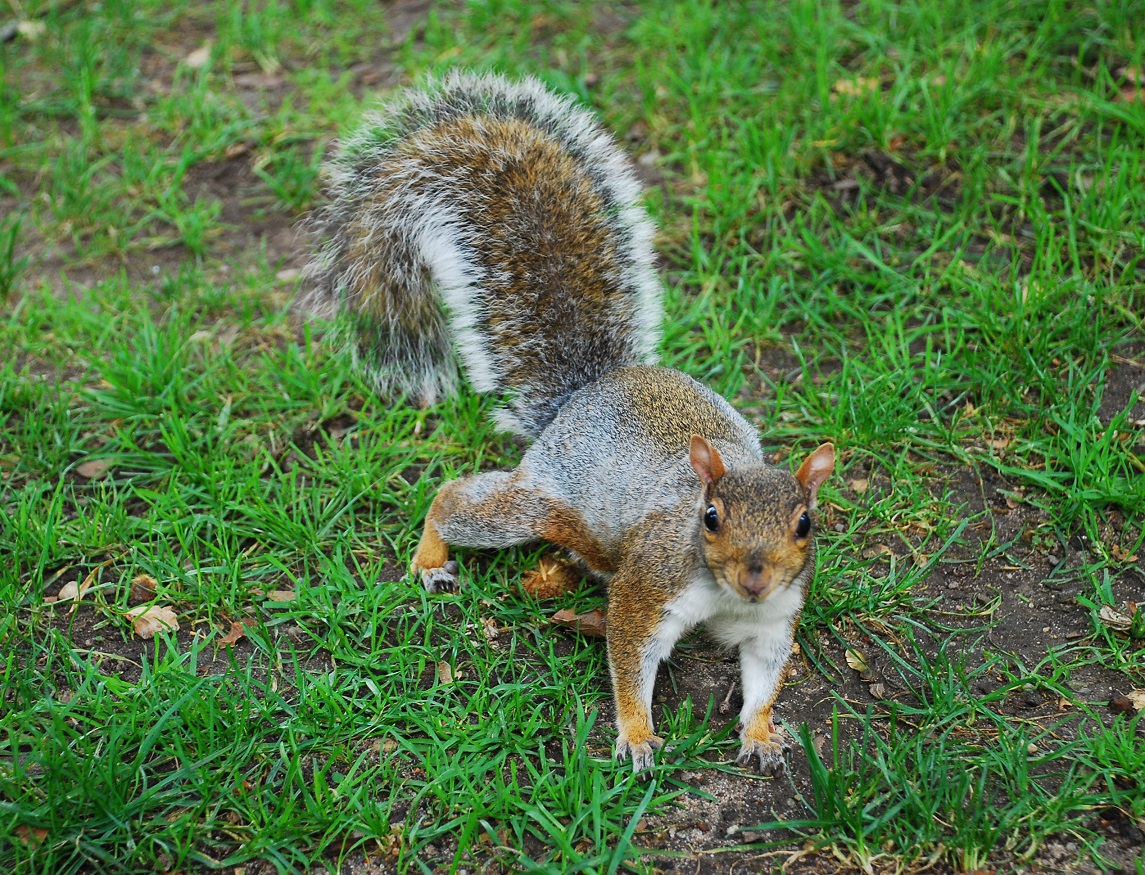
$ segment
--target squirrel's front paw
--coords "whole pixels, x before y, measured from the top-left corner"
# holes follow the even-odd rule
[[[746,768],[751,768],[753,761],[758,760],[760,772],[765,775],[779,776],[786,769],[785,756],[792,746],[786,734],[779,731],[772,731],[768,740],[744,739],[740,752],[737,757],[737,764]]]
[[[627,737],[621,736],[616,743],[614,756],[616,760],[622,762],[631,757],[634,773],[638,773],[651,768],[654,763],[654,751],[663,748],[663,739],[656,736],[649,736],[645,741],[636,743],[629,741]]]
[[[419,571],[422,584],[426,592],[432,594],[443,592],[455,592],[458,587],[459,564],[453,560],[445,561],[443,566],[436,568],[414,568],[415,573]]]

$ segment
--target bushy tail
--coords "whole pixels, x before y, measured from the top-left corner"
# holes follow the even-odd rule
[[[455,349],[474,388],[508,397],[498,419],[504,428],[534,436],[545,428],[569,394],[618,367],[653,361],[660,333],[661,287],[653,265],[652,226],[639,201],[640,186],[625,156],[590,113],[531,79],[515,82],[493,75],[454,74],[421,90],[410,90],[364,120],[359,130],[345,140],[327,166],[329,203],[309,223],[323,242],[307,270],[308,288],[301,305],[324,317],[336,317],[360,364],[383,393],[406,392],[427,403],[456,389],[457,371],[450,350]]]

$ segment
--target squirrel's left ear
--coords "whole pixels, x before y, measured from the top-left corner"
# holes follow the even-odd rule
[[[816,505],[816,498],[818,489],[834,470],[835,458],[835,451],[833,443],[825,443],[819,447],[804,461],[794,476],[807,491],[809,496],[809,509],[814,509]]]
[[[702,485],[707,489],[725,474],[726,468],[719,453],[713,445],[700,435],[693,435],[690,444],[690,462]]]

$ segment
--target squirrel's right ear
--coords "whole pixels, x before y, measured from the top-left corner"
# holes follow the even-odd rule
[[[816,505],[816,497],[818,489],[834,470],[835,458],[835,449],[833,443],[825,443],[819,447],[804,461],[794,476],[809,493],[809,509],[814,509]]]
[[[699,479],[706,489],[723,476],[727,471],[720,455],[714,446],[700,435],[693,435],[690,444],[690,462]]]

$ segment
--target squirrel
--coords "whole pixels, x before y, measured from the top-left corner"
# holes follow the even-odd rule
[[[701,623],[719,642],[739,649],[743,692],[738,763],[773,774],[782,769],[786,739],[773,726],[772,713],[815,562],[817,490],[834,470],[835,448],[827,442],[807,456],[795,473],[764,463],[758,434],[724,398],[685,374],[655,364],[662,320],[662,287],[654,264],[652,224],[641,204],[642,188],[622,150],[589,112],[530,78],[518,81],[491,74],[456,73],[402,93],[368,116],[327,161],[328,198],[309,223],[321,241],[306,271],[305,308],[334,319],[359,364],[383,394],[403,394],[427,405],[457,389],[457,356],[473,389],[506,397],[496,424],[532,440],[516,470],[480,473],[444,484],[433,499],[410,568],[429,593],[456,589],[460,570],[448,547],[497,548],[543,540],[566,549],[608,589],[607,654],[617,722],[616,760],[630,759],[636,773],[649,768],[663,740],[654,734],[651,706],[657,668],[684,634]]]

